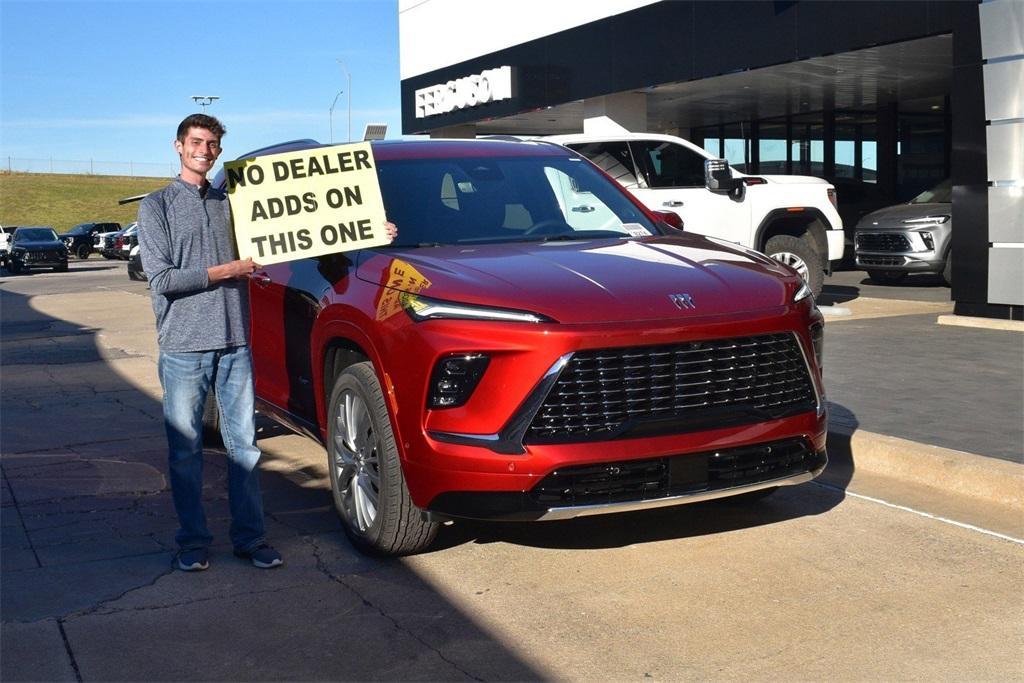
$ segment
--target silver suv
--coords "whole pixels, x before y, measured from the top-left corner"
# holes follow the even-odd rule
[[[952,228],[951,201],[951,183],[948,178],[931,189],[923,192],[908,203],[887,207],[864,216],[854,229],[855,265],[866,270],[870,279],[881,284],[898,284],[910,273],[940,273],[947,284],[951,284],[951,256],[950,251]]]

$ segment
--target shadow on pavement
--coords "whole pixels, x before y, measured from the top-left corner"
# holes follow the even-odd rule
[[[192,575],[170,570],[176,521],[165,477],[166,452],[154,358],[101,345],[94,330],[38,312],[27,296],[0,289],[0,362],[3,374],[0,468],[2,472],[2,655],[5,680],[201,680],[538,679],[545,677],[400,561],[375,560],[355,553],[339,529],[327,489],[299,487],[287,473],[263,470],[269,539],[285,554],[285,567],[261,571],[232,556],[227,540],[228,513],[223,453],[207,452],[204,498],[214,540],[210,570]],[[264,437],[274,430],[261,423]]]

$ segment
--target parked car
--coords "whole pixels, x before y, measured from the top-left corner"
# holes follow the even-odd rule
[[[127,270],[129,280],[146,281],[148,278],[142,266],[139,246],[137,242],[131,247]]]
[[[18,226],[0,226],[0,267],[6,267],[8,262],[9,244],[10,239],[17,227]]]
[[[122,229],[119,223],[84,223],[74,226],[71,230],[59,236],[64,242],[69,252],[81,259],[86,259],[92,253],[96,234],[104,232]]]
[[[51,227],[19,227],[10,239],[8,268],[15,274],[26,272],[35,267],[51,267],[56,271],[66,271],[68,267],[68,251],[64,243]]]
[[[121,230],[99,233],[95,237],[93,251],[101,254],[105,259],[112,259],[116,258],[116,238]]]
[[[116,257],[123,260],[129,260],[132,247],[138,244],[137,235],[137,222],[133,222],[115,236],[115,243]]]
[[[567,148],[546,143],[481,140],[372,142],[386,213],[398,225],[399,237],[389,246],[264,266],[250,277],[252,349],[258,410],[326,446],[333,498],[347,534],[361,550],[401,555],[428,548],[441,521],[458,518],[541,520],[652,507],[744,494],[753,497],[814,478],[826,465],[826,416],[821,366],[823,319],[804,280],[791,268],[744,247],[675,230],[590,163]],[[306,141],[257,150],[244,157],[308,148],[313,156],[320,144]],[[223,171],[213,184],[224,187]]]
[[[857,266],[866,270],[869,278],[881,284],[899,284],[911,273],[940,273],[947,284],[951,284],[952,276],[951,239],[953,227],[951,205],[951,180],[946,179],[931,189],[923,192],[907,203],[887,207],[868,214],[857,225],[855,231],[855,261]]]
[[[825,273],[842,258],[844,247],[842,222],[837,211],[837,196],[834,186],[821,178],[789,175],[749,175],[738,172],[693,143],[675,136],[643,133],[623,133],[604,135],[577,134],[552,136],[545,139],[574,149],[598,165],[652,210],[671,210],[681,215],[686,231],[720,238],[760,251],[795,268],[808,283],[816,296],[822,289]],[[734,176],[739,182],[725,181],[725,175]],[[705,172],[709,163],[715,175]]]

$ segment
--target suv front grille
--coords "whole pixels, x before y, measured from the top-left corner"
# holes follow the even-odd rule
[[[670,345],[582,351],[574,354],[533,419],[525,437],[528,443],[564,442],[688,432],[773,419],[815,409],[816,395],[799,343],[791,332],[693,342]]]
[[[893,267],[906,265],[907,259],[902,256],[883,256],[858,254],[856,260],[858,265],[867,266],[886,266]]]
[[[812,450],[803,438],[709,452],[641,460],[566,467],[549,474],[531,490],[530,496],[537,505],[547,508],[643,501],[681,494],[721,490],[789,477],[815,470],[824,465],[824,456]]]
[[[857,236],[857,249],[866,251],[877,252],[906,252],[911,250],[911,246],[909,241],[905,235],[901,233],[859,233]]]

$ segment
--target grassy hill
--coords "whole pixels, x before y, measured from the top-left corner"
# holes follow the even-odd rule
[[[35,225],[51,226],[60,234],[77,224],[85,222],[116,221],[123,225],[136,220],[138,203],[119,206],[118,199],[159,189],[170,182],[170,178],[148,178],[109,176],[20,173],[0,173],[0,225],[30,226]]]

